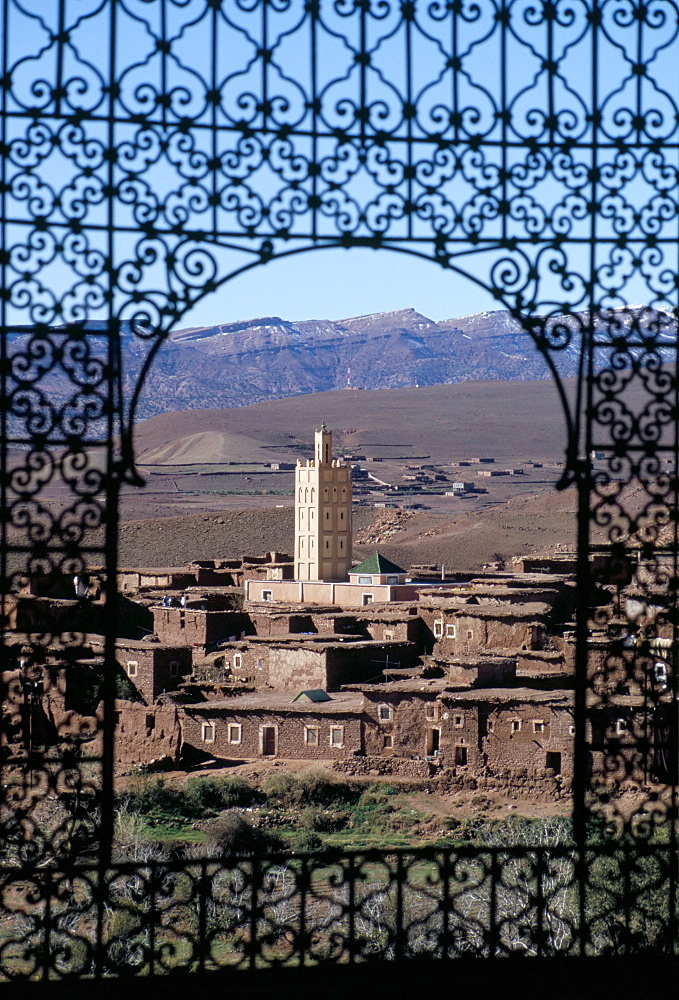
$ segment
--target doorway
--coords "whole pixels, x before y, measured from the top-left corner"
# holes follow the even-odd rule
[[[428,730],[427,731],[427,755],[433,755],[438,753],[440,748],[440,729],[433,728]]]
[[[275,727],[262,727],[262,754],[266,756],[276,756],[276,731]]]

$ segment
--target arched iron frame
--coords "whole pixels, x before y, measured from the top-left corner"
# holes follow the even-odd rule
[[[11,914],[17,869],[35,886],[2,961],[19,976],[163,968],[152,917],[145,916],[143,943],[114,960],[105,905],[122,870],[110,867],[118,495],[122,482],[140,482],[133,465],[132,425],[143,377],[163,339],[193,306],[243,270],[310,249],[366,247],[414,254],[489,291],[521,324],[552,372],[564,409],[565,486],[578,489],[578,590],[573,851],[437,855],[438,869],[468,880],[475,863],[490,881],[488,918],[460,910],[447,881],[437,911],[444,923],[427,932],[441,954],[529,949],[597,953],[637,947],[676,950],[676,780],[677,380],[679,113],[675,62],[679,50],[679,6],[667,0],[2,0],[1,216],[2,572],[5,617],[25,576],[76,574],[99,562],[107,599],[101,752],[86,760],[77,748],[32,759],[23,769],[7,763],[5,914]],[[93,822],[100,831],[99,855],[78,910],[90,907],[97,933],[69,932],[64,914],[65,869]],[[619,620],[620,639],[593,656],[592,630],[614,630],[609,606],[593,610],[593,588],[634,582],[642,609]],[[205,921],[215,866],[181,870],[200,903],[191,954],[204,967],[210,947]],[[395,880],[399,918],[388,945],[397,956],[409,950],[403,897],[412,861],[376,859]],[[26,657],[40,663],[46,646],[58,640],[76,653],[82,638],[74,619],[63,630],[29,627]],[[525,939],[500,902],[529,870],[532,888],[516,907],[538,928]],[[133,340],[147,353],[141,379],[128,399],[123,391],[122,343]],[[625,884],[608,902],[592,901],[592,858]],[[255,944],[271,924],[253,902],[244,962],[264,961]],[[131,875],[152,895],[181,875],[145,865]],[[654,633],[670,639],[665,687],[652,683]],[[578,393],[568,400],[558,370],[566,351],[578,357]],[[272,873],[253,860],[238,875],[254,897]],[[73,802],[68,820],[50,823],[48,801],[66,789]],[[640,791],[630,812],[611,793],[628,783]],[[605,824],[617,832],[596,855],[591,832]],[[50,496],[57,480],[70,499],[58,509]],[[16,642],[6,633],[5,667],[16,661]],[[302,859],[295,886],[305,885],[312,862]],[[579,902],[565,913],[565,898],[574,886]],[[346,859],[344,873],[369,862]],[[58,958],[44,943],[48,927]],[[352,957],[365,947],[349,940]],[[551,944],[558,923],[562,946]]]

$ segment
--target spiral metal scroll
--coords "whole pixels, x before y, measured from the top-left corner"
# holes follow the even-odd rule
[[[117,496],[121,481],[135,481],[130,437],[138,395],[158,345],[189,308],[236,274],[279,257],[322,248],[368,247],[418,255],[492,293],[521,323],[555,377],[564,407],[567,466],[562,485],[575,484],[580,497],[575,817],[581,854],[574,861],[583,912],[590,912],[585,848],[590,829],[609,824],[642,855],[609,853],[607,862],[624,881],[645,856],[662,832],[669,842],[654,855],[670,901],[676,896],[677,670],[677,256],[679,113],[675,66],[679,47],[679,7],[674,0],[56,0],[6,0],[2,9],[1,152],[2,614],[25,634],[4,636],[5,911],[17,910],[18,943],[4,966],[23,976],[35,958],[53,974],[147,963],[155,945],[108,947],[104,899],[131,899],[127,926],[147,926],[141,907],[147,877],[173,913],[194,873],[82,871],[77,877],[59,873],[90,850],[106,865],[110,852]],[[70,733],[65,717],[49,725],[36,708],[40,684],[87,658],[80,611],[96,576],[107,647],[88,732]],[[419,941],[439,941],[433,949],[517,949],[543,896],[528,890],[524,927],[495,907],[489,926],[483,889],[472,907],[457,890],[442,909],[432,888],[432,916],[413,910]],[[21,626],[21,590],[28,580],[70,581],[88,575],[85,592]],[[552,863],[528,852],[521,871],[493,857],[493,897],[541,881]],[[202,872],[199,910],[185,918],[206,935],[210,893],[254,892],[251,875]],[[566,947],[596,950],[620,896],[587,928],[562,919],[565,902],[551,916]],[[319,903],[326,929],[314,939],[325,956],[344,955],[341,891]],[[676,906],[655,910],[654,942],[676,941]],[[558,376],[562,357],[579,361],[579,392],[567,400]],[[49,899],[55,948],[38,953],[34,935]],[[594,583],[618,592],[621,602],[593,608]],[[269,919],[259,909],[242,941],[243,954],[253,954],[252,929]],[[610,793],[628,788],[638,793],[630,812]],[[123,345],[139,360],[133,375],[120,368]],[[471,886],[486,861],[477,857],[463,877]],[[408,951],[406,938],[385,934],[388,947]],[[589,542],[593,527],[607,539],[599,551]],[[361,898],[368,909],[386,889]],[[99,916],[73,918],[72,906]],[[445,861],[460,873],[467,861]]]

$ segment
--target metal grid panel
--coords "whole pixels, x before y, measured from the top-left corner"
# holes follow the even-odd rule
[[[485,288],[521,322],[556,379],[564,409],[565,486],[579,490],[578,608],[574,815],[577,850],[567,861],[534,849],[511,863],[498,851],[466,861],[449,853],[435,862],[441,897],[429,890],[432,909],[407,918],[403,894],[412,861],[380,859],[396,892],[394,914],[382,926],[385,956],[407,954],[413,925],[440,955],[468,947],[486,954],[552,948],[553,920],[564,921],[563,949],[627,951],[646,926],[647,946],[676,949],[676,789],[677,259],[678,113],[676,65],[679,10],[673,0],[485,0],[474,2],[347,0],[2,0],[2,481],[2,608],[8,622],[23,577],[70,578],[99,566],[108,649],[95,681],[104,704],[94,741],[60,738],[44,751],[37,735],[24,757],[5,759],[5,908],[15,927],[2,954],[6,975],[114,971],[115,961],[146,970],[182,892],[200,902],[186,933],[207,962],[209,894],[226,872],[111,871],[112,776],[117,495],[121,480],[137,481],[132,460],[132,427],[137,397],[157,345],[193,304],[238,273],[278,257],[328,247],[371,247],[418,255]],[[76,602],[57,624],[28,623],[22,645],[7,631],[3,656],[29,712],[46,657],[75,667],[84,642]],[[349,935],[317,931],[329,958],[361,954],[364,896],[356,897],[355,857],[340,862],[349,902],[337,902]],[[134,960],[109,955],[111,897],[147,901],[155,916],[122,902],[148,930]],[[593,611],[593,585],[635,583],[636,605]],[[460,917],[461,899],[447,875],[468,863],[467,882],[484,869],[474,911]],[[251,904],[244,954],[264,963],[263,903]],[[646,790],[646,799],[631,816],[616,807],[609,790],[627,782]],[[579,392],[568,400],[558,376],[566,352],[579,358]],[[599,849],[597,865],[585,849],[604,823],[618,827],[618,848]],[[142,361],[132,382],[119,367],[122,338],[136,342]],[[66,874],[87,842],[98,856],[97,871]],[[246,895],[263,884],[254,861],[237,870]],[[620,639],[595,656],[590,638],[595,627]],[[526,922],[504,912],[521,882]],[[299,862],[295,893],[306,907],[308,862]],[[667,638],[664,681],[654,674],[658,636]],[[7,732],[17,723],[10,684],[5,697]],[[668,844],[643,847],[650,830],[661,828]],[[606,546],[590,545],[591,527],[604,528]],[[612,890],[608,904],[600,891],[606,864]],[[575,873],[567,889],[558,888],[569,865]],[[321,924],[334,920],[325,902]]]

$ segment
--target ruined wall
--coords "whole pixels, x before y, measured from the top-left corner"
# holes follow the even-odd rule
[[[328,759],[348,757],[363,750],[363,721],[360,713],[304,713],[240,709],[198,709],[193,706],[185,706],[182,710],[184,740],[187,745],[220,758],[248,758],[266,756],[293,759]],[[264,729],[274,730],[273,741],[266,747]],[[205,740],[205,724],[214,727],[206,734],[212,738]],[[275,752],[264,753],[267,749]]]
[[[115,745],[115,756],[116,764],[142,764],[166,756],[178,761],[182,743],[182,733],[179,714],[176,706],[170,705],[149,707],[126,701],[117,701],[115,715],[116,722]]]

